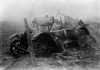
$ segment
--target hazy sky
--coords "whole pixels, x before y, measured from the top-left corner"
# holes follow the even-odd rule
[[[32,16],[35,17],[33,16],[38,16],[42,15],[47,14],[53,15],[57,13],[57,11],[61,11],[60,12],[65,14],[69,16],[71,16],[75,18],[80,18],[84,19],[91,18],[98,18],[96,19],[100,18],[100,0],[0,0],[0,20],[6,20],[19,21],[17,22],[23,21],[23,17],[25,16],[29,18],[29,20]]]

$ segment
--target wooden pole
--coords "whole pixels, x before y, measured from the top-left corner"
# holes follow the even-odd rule
[[[31,35],[32,31],[31,29],[28,25],[28,23],[26,18],[24,18],[25,28],[25,30],[27,34],[28,46],[28,50],[30,54],[31,62],[33,66],[33,62],[35,65],[34,60],[35,62],[34,58],[35,60],[34,56],[34,52],[32,46],[33,48],[31,37],[32,39],[32,33]]]

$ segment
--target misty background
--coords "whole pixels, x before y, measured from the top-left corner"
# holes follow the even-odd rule
[[[12,24],[18,26],[17,25],[23,23],[23,19],[25,15],[29,20],[32,18],[32,17],[44,15],[44,14],[55,15],[59,10],[62,14],[63,13],[68,16],[70,16],[74,18],[82,18],[83,20],[92,19],[99,20],[100,16],[100,1],[98,0],[0,0],[0,21],[4,21],[17,22],[17,24],[16,23],[14,24],[14,23]]]
[[[5,21],[3,20],[10,21],[15,21],[19,23],[19,22],[23,21],[23,17],[25,16],[29,18],[30,19],[31,17],[45,15],[43,14],[55,15],[59,10],[60,12],[72,17],[77,18],[81,18],[86,20],[87,19],[93,19],[91,18],[99,19],[100,17],[100,1],[98,0],[0,0],[0,20],[3,21],[1,20]]]
[[[71,16],[73,18],[81,19],[85,21],[91,21],[99,23],[100,21],[100,0],[0,0],[0,45],[2,45],[2,42],[6,42],[6,41],[10,35],[16,32],[23,32],[24,30],[24,17],[27,17],[28,21],[28,23],[31,23],[32,18],[34,17],[46,15],[46,14],[51,15],[56,15],[60,13],[62,13],[68,16]],[[6,45],[5,43],[4,45]]]

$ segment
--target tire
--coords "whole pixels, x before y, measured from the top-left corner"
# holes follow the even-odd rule
[[[10,55],[16,58],[23,56],[27,54],[28,54],[27,49],[28,48],[27,39],[25,35],[26,34],[16,34],[10,37],[10,46],[9,44],[10,48],[9,49]]]

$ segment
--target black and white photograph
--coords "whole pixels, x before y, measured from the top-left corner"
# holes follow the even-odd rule
[[[100,19],[100,0],[0,0],[0,70],[100,70]]]

